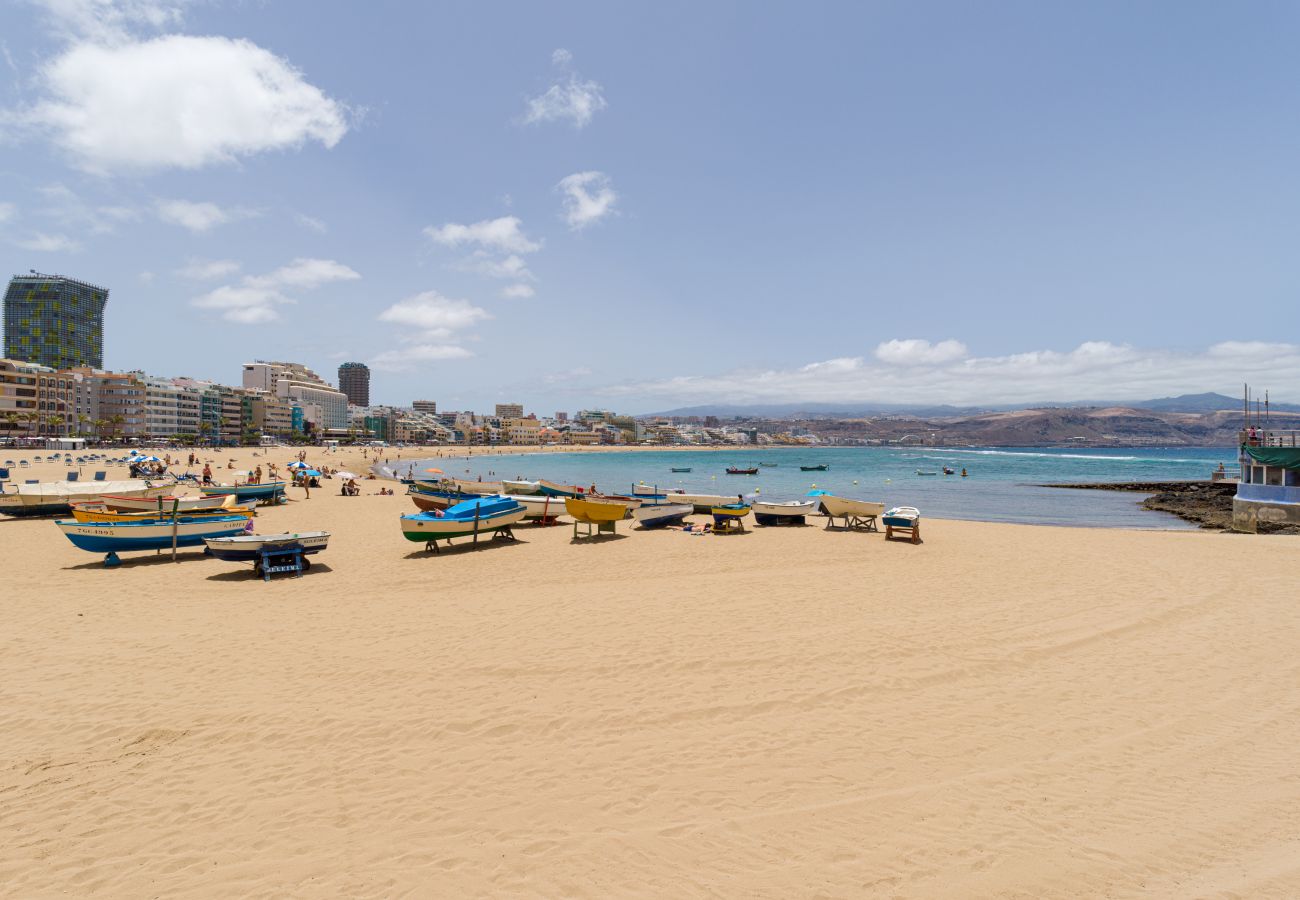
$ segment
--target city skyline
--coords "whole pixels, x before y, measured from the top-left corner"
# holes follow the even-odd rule
[[[1300,198],[1288,151],[1298,128],[1288,111],[1297,10],[1273,6],[1250,15],[1209,4],[1069,8],[873,5],[751,9],[739,3],[629,11],[579,3],[554,10],[413,9],[386,3],[363,9],[142,0],[128,4],[34,2],[5,8],[0,102],[7,138],[0,146],[0,249],[14,273],[36,269],[108,286],[104,367],[231,382],[246,357],[301,360],[322,373],[354,360],[371,368],[371,403],[403,406],[431,391],[449,408],[489,409],[520,398],[534,410],[601,406],[638,413],[706,403],[897,402],[967,405],[1158,397],[1260,384],[1291,400],[1300,395],[1290,252],[1290,211]],[[396,34],[371,36],[373,17],[403,21]],[[679,29],[688,10],[696,34]]]

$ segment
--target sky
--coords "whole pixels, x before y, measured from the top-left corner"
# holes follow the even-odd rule
[[[254,358],[302,361],[332,381],[342,360],[372,366],[371,402],[482,410],[511,401],[542,413],[593,407],[640,413],[706,403],[877,402],[984,404],[1140,399],[1211,390],[1239,396],[1242,382],[1300,402],[1296,243],[1300,222],[1300,6],[1288,3],[1147,2],[537,3],[257,0],[6,0],[0,7],[0,255],[11,273],[60,273],[108,286],[104,366],[240,383],[240,364]]]

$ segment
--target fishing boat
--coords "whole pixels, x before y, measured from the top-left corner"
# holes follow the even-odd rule
[[[74,503],[71,512],[73,519],[79,522],[170,522],[173,516],[190,519],[233,515],[250,516],[254,514],[250,507],[233,506],[211,509],[173,510],[170,504],[160,509],[125,512],[113,511],[98,503]]]
[[[563,485],[551,482],[544,479],[539,479],[538,484],[540,493],[550,496],[561,497],[576,497],[584,493],[584,488],[574,485]]]
[[[877,531],[876,521],[884,511],[884,503],[847,498],[826,494],[820,496],[822,510],[829,519],[828,527],[834,526],[836,519],[844,519],[844,528]]]
[[[731,475],[755,475],[759,472],[757,467],[750,468],[728,467],[726,470],[726,474]]]
[[[665,489],[661,490],[658,486],[653,486],[642,484],[633,485],[631,493],[635,496],[654,499],[672,496],[671,497],[675,498],[684,493],[679,489]]]
[[[536,495],[540,493],[540,487],[539,483],[535,481],[519,480],[502,480],[503,493],[514,495]]]
[[[664,503],[666,504],[646,504],[637,509],[633,510],[632,514],[642,528],[653,529],[681,523],[685,517],[693,512],[694,507],[688,504]]]
[[[206,496],[218,496],[233,495],[240,501],[252,501],[264,503],[274,503],[283,500],[286,484],[283,480],[252,484],[200,486],[200,491]]]
[[[801,525],[805,523],[805,516],[816,514],[819,504],[817,500],[798,500],[783,502],[754,501],[751,505],[758,525]]]
[[[466,494],[482,496],[498,495],[504,492],[503,483],[496,481],[465,481],[457,479],[451,480],[459,490]]]
[[[928,471],[920,469],[916,469],[916,474],[919,476],[936,476],[940,473],[933,471]]]
[[[331,533],[322,531],[307,532],[257,535],[253,534],[207,538],[203,540],[210,555],[225,561],[259,562],[264,551],[277,551],[286,553],[298,549],[304,557],[326,549]],[[304,558],[304,568],[310,567]]]
[[[105,494],[96,501],[110,511],[127,513],[132,512],[151,512],[159,509],[159,502],[163,504],[162,508],[169,512],[175,509],[181,512],[187,512],[199,510],[212,510],[238,506],[238,498],[234,495],[223,495],[184,497],[165,495],[154,497],[126,496]]]
[[[568,497],[564,499],[566,511],[577,521],[586,524],[602,524],[616,522],[625,517],[628,508],[625,503],[617,501],[604,499]]]
[[[463,492],[453,486],[449,489],[445,487],[425,486],[419,482],[408,487],[408,494],[418,509],[425,511],[444,509],[479,495],[470,495]]]
[[[952,467],[943,466],[942,471],[945,476],[954,475],[955,471]]]
[[[0,513],[11,516],[35,516],[69,514],[72,503],[98,500],[106,494],[131,497],[152,498],[169,494],[172,489],[171,485],[154,485],[145,480],[124,480],[96,482],[74,482],[62,481],[14,485],[12,491],[0,493]]]
[[[673,493],[668,497],[672,502],[692,505],[696,512],[708,513],[713,507],[735,502],[735,495],[726,496],[720,495],[680,493]]]
[[[522,504],[525,510],[524,520],[554,520],[565,513],[564,498],[542,495],[508,495],[513,499]]]
[[[886,526],[886,539],[892,539],[896,531],[905,533],[914,544],[920,542],[919,530],[921,515],[918,509],[914,507],[894,507],[885,512],[882,518]]]
[[[647,502],[653,502],[654,497],[645,495],[631,496],[599,493],[589,494],[585,495],[591,499],[604,500],[623,504],[628,516],[633,511]]]
[[[815,465],[809,466],[800,465],[800,471],[827,471],[829,468],[828,464],[819,464]]]
[[[179,516],[162,520],[148,519],[136,522],[79,522],[74,519],[54,521],[60,530],[75,546],[86,551],[109,554],[124,552],[166,549],[201,545],[207,538],[230,536],[242,533],[252,520],[248,515],[225,515],[221,516]]]
[[[750,514],[751,509],[749,505],[740,502],[711,507],[711,511],[714,521],[714,532],[721,531],[743,530],[743,518]]]
[[[479,497],[456,504],[444,510],[402,515],[400,522],[403,534],[408,541],[426,543],[436,549],[436,541],[469,536],[492,535],[522,520],[525,515],[525,507],[513,497],[496,496],[492,497]]]
[[[670,472],[675,473],[688,473],[692,472],[692,467],[670,467]]]

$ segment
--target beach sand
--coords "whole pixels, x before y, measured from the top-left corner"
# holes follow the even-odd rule
[[[722,536],[637,531],[626,521],[617,538],[572,545],[570,527],[518,527],[519,542],[432,555],[401,538],[396,518],[414,507],[367,480],[360,498],[339,497],[337,481],[259,515],[258,531],[329,529],[334,539],[303,579],[254,580],[251,568],[183,552],[181,562],[139,553],[112,571],[66,541],[48,520],[0,520],[4,626],[0,638],[0,895],[150,897],[980,897],[1295,896],[1300,894],[1300,669],[1295,540],[1203,533],[1071,529],[926,520],[921,546],[811,527]],[[308,460],[363,472],[359,453],[311,454]],[[19,477],[62,476],[63,466],[15,472]]]

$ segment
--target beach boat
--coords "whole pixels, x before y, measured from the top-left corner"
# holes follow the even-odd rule
[[[779,502],[755,501],[751,504],[756,521],[760,525],[785,525],[804,524],[804,518],[817,512],[819,504],[817,500],[795,500],[797,501]]]
[[[522,520],[525,515],[525,507],[513,497],[497,496],[475,498],[454,505],[441,512],[426,512],[402,515],[400,522],[403,534],[409,541],[430,544],[436,541],[468,536],[491,535]]]
[[[914,544],[920,542],[919,530],[921,515],[918,509],[914,507],[894,507],[885,512],[882,518],[886,526],[886,539],[892,539],[896,530],[906,533]]]
[[[170,512],[174,509],[181,512],[188,512],[198,510],[213,510],[238,506],[238,498],[234,495],[223,495],[184,497],[177,497],[170,494],[156,497],[125,496],[112,494],[105,494],[96,501],[110,511],[127,513],[132,512],[152,512],[158,510],[160,501],[164,510]]]
[[[827,471],[829,468],[828,464],[817,464],[819,465],[805,466],[800,464],[800,471]]]
[[[827,494],[819,497],[823,512],[829,518],[828,527],[834,526],[836,519],[845,519],[844,528],[877,531],[876,521],[884,512],[884,503],[841,497]]]
[[[447,486],[440,487],[427,483],[416,483],[408,486],[408,494],[420,511],[440,510],[480,495],[470,495],[453,487],[449,490]]]
[[[693,512],[694,507],[688,504],[664,503],[666,504],[650,504],[644,505],[632,511],[633,516],[643,528],[650,529],[658,528],[681,523],[685,517]]]
[[[298,549],[304,557],[326,549],[331,533],[322,531],[257,535],[253,534],[206,538],[204,542],[210,555],[225,561],[260,562],[263,551],[287,553]],[[304,568],[310,567],[304,558]]]
[[[453,479],[451,480],[462,493],[479,496],[499,495],[505,491],[502,482],[464,481]]]
[[[675,473],[689,473],[692,471],[692,467],[670,467],[670,472]]]
[[[605,499],[568,497],[564,499],[566,511],[579,523],[600,525],[616,522],[626,517],[628,506],[623,502]]]
[[[632,486],[632,495],[639,497],[648,498],[652,500],[667,497],[677,498],[684,492],[679,489],[661,489],[657,486],[640,484]]]
[[[741,503],[733,503],[724,505],[712,507],[711,511],[714,521],[715,532],[722,531],[743,530],[743,518],[749,514],[752,508],[748,505]]]
[[[559,497],[576,497],[584,493],[584,488],[574,485],[563,485],[551,482],[544,479],[539,479],[538,484],[539,492],[545,495]]]
[[[98,500],[106,494],[132,497],[153,498],[168,494],[173,489],[171,485],[154,485],[145,480],[121,480],[123,481],[54,482],[14,485],[13,490],[0,494],[0,513],[11,516],[33,516],[69,514],[72,503]]]
[[[634,510],[640,507],[645,503],[650,502],[654,502],[660,498],[655,495],[643,495],[631,496],[596,493],[585,495],[592,499],[605,500],[620,503],[624,505],[629,514]]]
[[[237,515],[250,516],[254,514],[252,508],[236,506],[211,509],[177,510],[174,514],[170,504],[160,510],[156,508],[148,511],[117,512],[106,508],[102,503],[77,503],[72,505],[71,515],[76,522],[170,522],[174,515],[184,519]]]
[[[539,483],[535,481],[519,480],[502,480],[503,493],[514,495],[536,495],[540,493],[540,487]]]
[[[200,486],[200,492],[206,496],[217,496],[234,495],[239,501],[276,502],[283,498],[286,482],[282,481],[273,481],[253,484]]]
[[[522,504],[525,510],[524,520],[544,520],[557,518],[565,513],[564,498],[542,495],[508,495],[513,499]]]
[[[726,474],[731,475],[754,475],[758,473],[758,467],[749,468],[729,467],[726,470]]]
[[[55,524],[74,545],[86,551],[106,554],[137,551],[169,549],[173,546],[184,547],[201,545],[207,538],[230,536],[242,533],[252,520],[249,516],[239,515],[218,516],[180,516],[173,519],[124,522],[79,522],[74,519],[56,520]]]
[[[706,494],[674,493],[667,498],[675,503],[691,504],[696,512],[707,513],[714,507],[724,505],[735,502],[736,495],[712,495]]]

